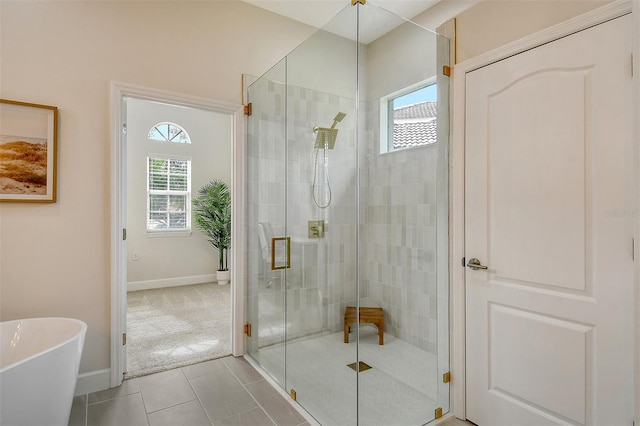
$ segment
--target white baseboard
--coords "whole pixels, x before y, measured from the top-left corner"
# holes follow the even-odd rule
[[[76,385],[75,396],[87,394],[104,390],[110,388],[110,369],[105,369],[79,374]]]
[[[127,292],[132,291],[154,289],[179,286],[188,285],[216,282],[216,273],[204,275],[171,278],[152,280],[129,282],[127,284]]]

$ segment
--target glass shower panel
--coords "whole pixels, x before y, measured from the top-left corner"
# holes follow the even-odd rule
[[[247,320],[251,327],[251,336],[247,338],[247,351],[259,365],[283,387],[285,386],[285,358],[284,343],[286,339],[286,269],[277,269],[285,263],[287,252],[282,240],[273,239],[285,236],[286,202],[286,172],[285,168],[286,116],[286,57],[250,86],[247,91],[247,97],[252,106],[252,112],[247,121],[248,140],[247,149],[247,216],[246,220],[247,250]]]
[[[448,390],[441,386],[439,355],[448,357],[448,342],[439,342],[439,320],[446,319],[442,326],[446,328],[447,296],[440,298],[439,290],[447,289],[447,190],[442,180],[447,170],[447,103],[445,98],[436,95],[441,85],[446,86],[447,81],[439,81],[438,74],[442,75],[442,65],[436,60],[438,35],[368,2],[360,11],[359,93],[362,130],[358,141],[360,152],[360,233],[359,238],[360,314],[368,313],[370,321],[359,324],[358,359],[372,368],[359,374],[358,419],[360,425],[423,425],[448,410]],[[384,342],[379,337],[380,323],[374,323],[379,316],[384,318]],[[411,94],[403,105],[392,100]],[[446,392],[445,408],[440,397]]]
[[[450,412],[450,362],[449,285],[450,281],[449,270],[449,164],[450,116],[450,79],[443,73],[439,71],[437,78],[437,110],[438,118],[437,141],[438,158],[436,176],[436,188],[435,192],[436,200],[436,290],[437,294],[436,307],[436,321],[438,372],[437,378],[438,390],[438,404],[443,414]],[[445,66],[451,67],[450,58],[450,40],[437,34],[436,43],[436,69],[443,70]]]
[[[355,270],[356,266],[356,157],[356,52],[356,8],[347,6],[323,28],[312,35],[287,56],[287,230],[292,239],[292,267],[288,275],[291,286],[287,292],[287,332],[286,353],[287,391],[293,390],[300,405],[323,425],[357,425],[357,373],[347,365],[357,362],[357,344],[355,336],[348,345],[344,343],[343,323],[345,307],[357,305]]]
[[[247,315],[253,331],[247,339],[248,354],[321,425],[422,425],[449,411],[449,384],[442,380],[449,369],[448,282],[448,78],[442,72],[449,59],[449,40],[368,2],[349,5],[247,89],[253,112],[248,118],[247,235]],[[415,91],[423,96],[401,105],[396,99],[409,98]]]

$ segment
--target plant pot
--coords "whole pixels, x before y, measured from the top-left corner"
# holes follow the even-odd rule
[[[218,285],[225,285],[229,284],[230,280],[230,272],[231,271],[228,270],[224,271],[216,271],[216,277]]]

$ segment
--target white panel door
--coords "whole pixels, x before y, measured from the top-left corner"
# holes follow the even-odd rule
[[[632,141],[631,19],[629,14],[466,74],[466,261],[476,257],[486,269],[466,269],[467,418],[480,425],[536,425],[559,424],[632,425],[633,413],[633,221],[638,212],[633,170],[634,152]]]

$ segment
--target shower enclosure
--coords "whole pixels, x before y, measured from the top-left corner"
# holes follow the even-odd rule
[[[449,40],[370,3],[355,1],[247,88],[252,114],[248,117],[246,247],[247,319],[251,330],[246,339],[248,355],[322,425],[423,425],[449,411],[448,234],[448,77],[442,72],[449,59]]]

